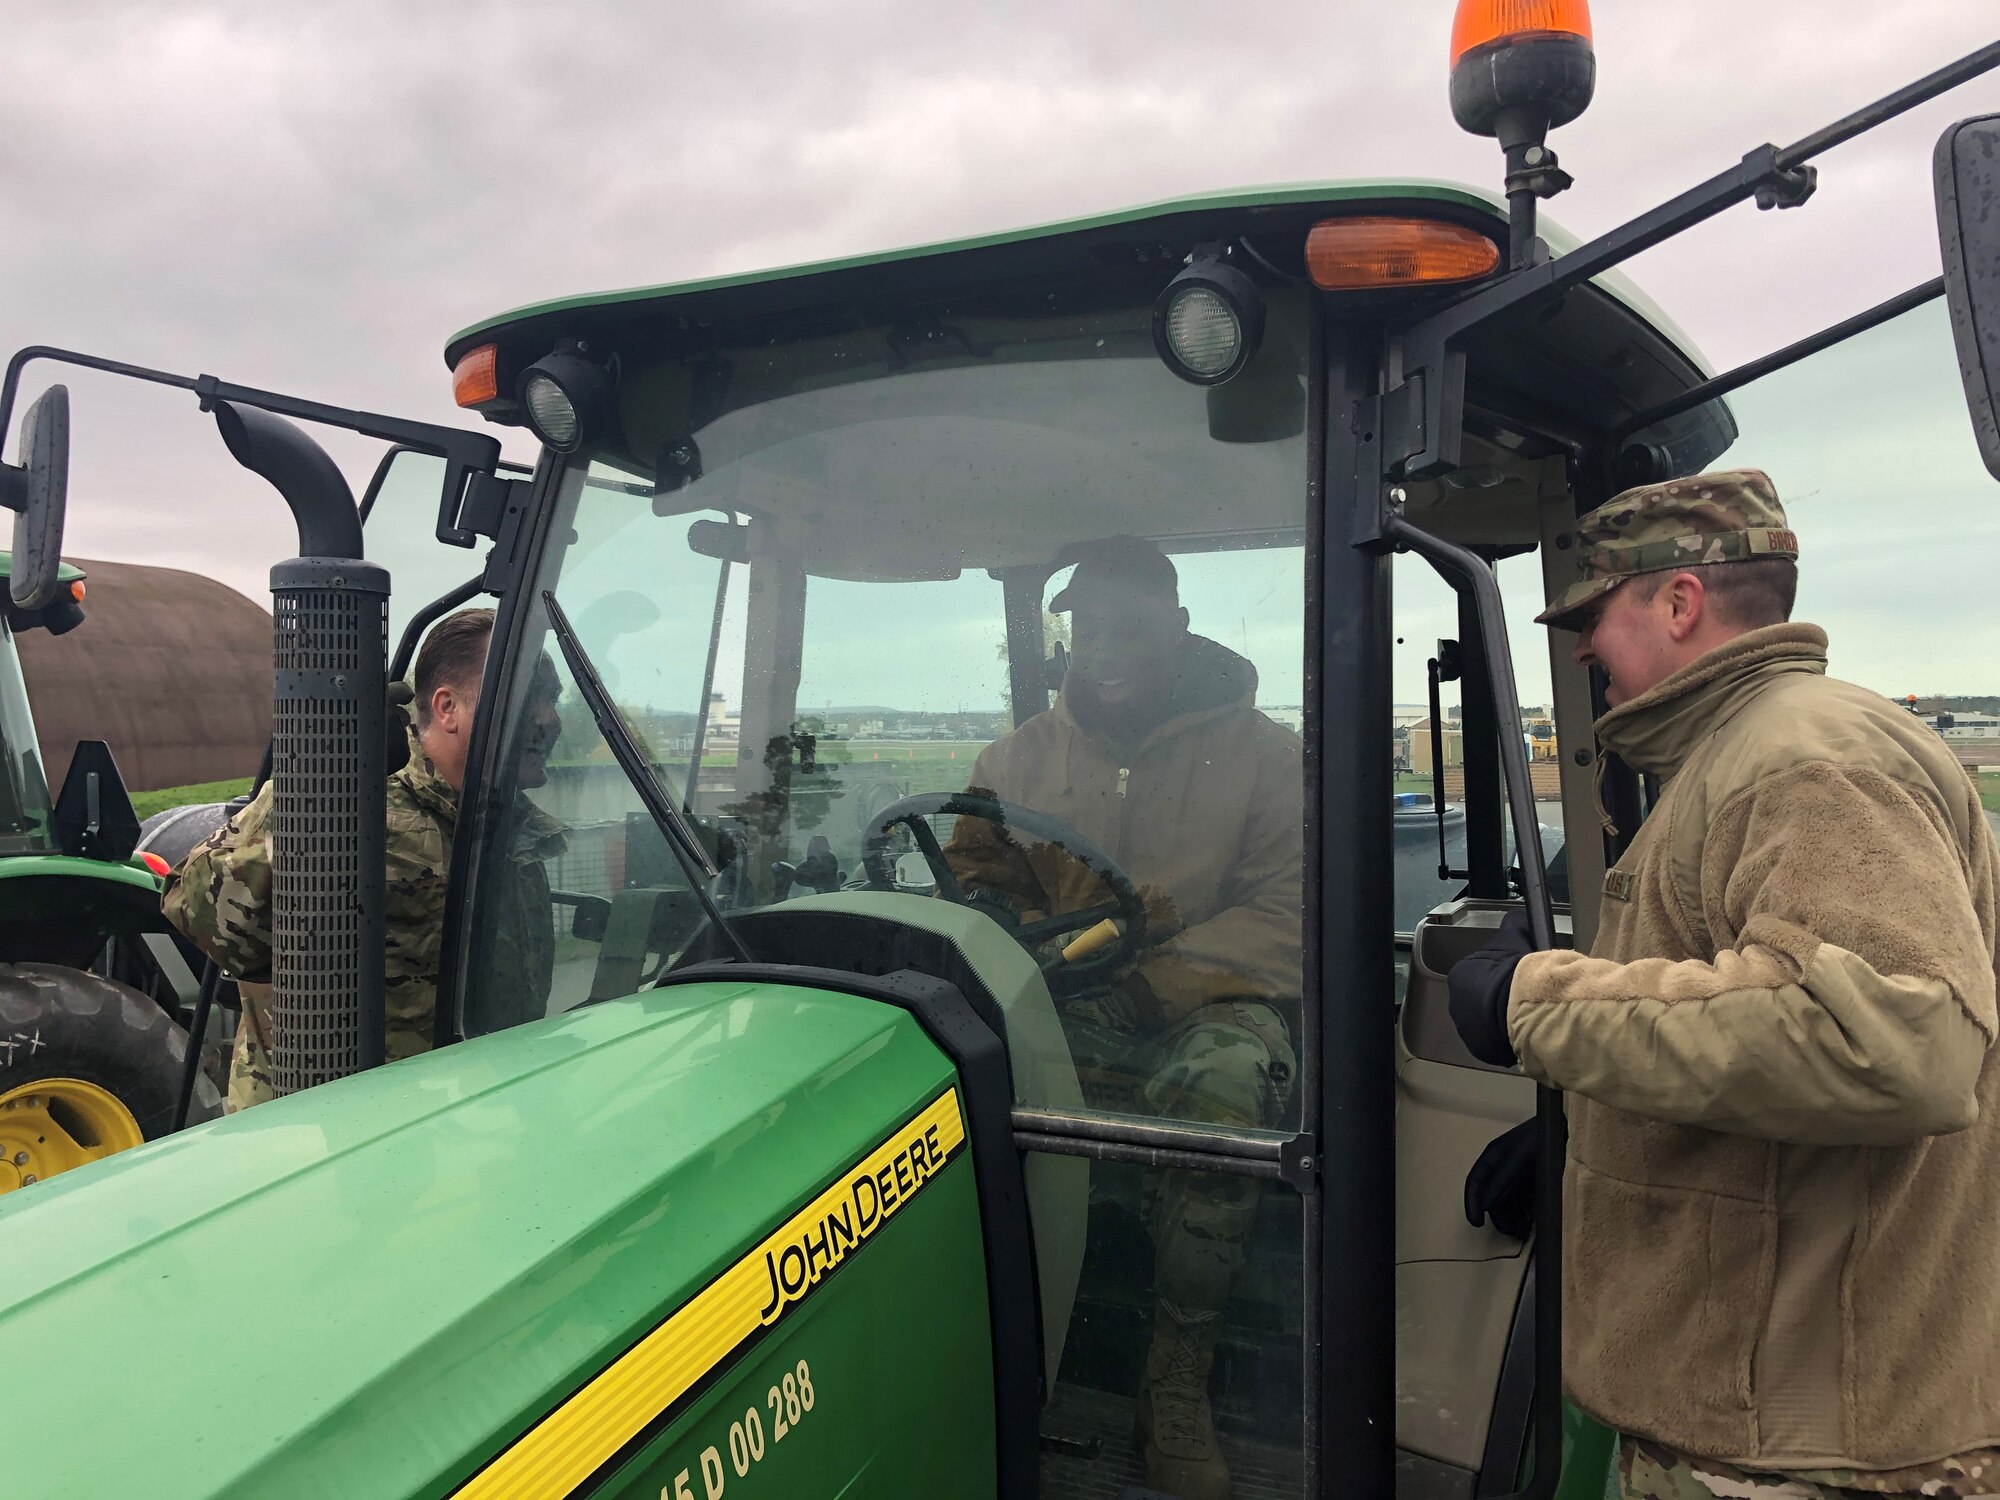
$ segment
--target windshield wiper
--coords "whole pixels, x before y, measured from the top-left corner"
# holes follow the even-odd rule
[[[708,919],[741,962],[751,962],[750,953],[724,917],[707,888],[707,881],[720,875],[689,820],[660,783],[656,771],[637,744],[622,714],[611,700],[596,669],[553,593],[544,589],[542,598],[566,661],[598,729],[645,808],[668,841]]]

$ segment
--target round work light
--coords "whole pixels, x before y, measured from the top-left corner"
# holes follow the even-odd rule
[[[575,353],[555,353],[535,362],[523,371],[518,386],[519,398],[527,423],[546,446],[562,454],[575,451],[610,407],[611,379],[605,368]]]
[[[1155,347],[1163,360],[1178,377],[1198,385],[1219,385],[1240,373],[1257,351],[1263,330],[1264,310],[1261,294],[1249,276],[1215,256],[1199,256],[1172,279],[1155,303],[1152,326]]]

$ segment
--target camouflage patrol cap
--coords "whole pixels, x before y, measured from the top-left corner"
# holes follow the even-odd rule
[[[1798,545],[1769,477],[1758,469],[1740,469],[1698,475],[1629,489],[1584,515],[1555,545],[1573,554],[1578,575],[1536,618],[1537,622],[1573,629],[1573,613],[1633,575],[1775,556],[1797,557]]]

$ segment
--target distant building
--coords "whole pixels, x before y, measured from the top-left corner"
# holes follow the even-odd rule
[[[726,747],[735,749],[740,743],[740,715],[727,709],[725,695],[715,692],[710,694],[704,739],[705,751]]]
[[[272,621],[264,608],[220,582],[182,570],[71,558],[88,575],[84,622],[62,637],[40,629],[21,632],[15,639],[51,791],[59,789],[79,739],[108,741],[128,791],[150,790],[251,776],[271,739]]]
[[[2000,740],[2000,716],[1972,713],[1939,713],[1933,720],[1933,725],[1946,741],[1967,740]]]
[[[1268,719],[1298,734],[1303,735],[1303,707],[1283,706],[1267,706],[1260,709]]]
[[[1409,730],[1409,762],[1412,770],[1419,774],[1427,773],[1433,765],[1433,722],[1427,717]],[[1463,733],[1460,724],[1447,721],[1444,727],[1442,740],[1443,764],[1449,768],[1463,764]]]

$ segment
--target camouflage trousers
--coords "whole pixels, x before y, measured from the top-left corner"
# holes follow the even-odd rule
[[[1637,1438],[1621,1436],[1618,1460],[1619,1494],[1626,1500],[1918,1500],[2000,1500],[2000,1452],[1984,1452],[1888,1472],[1839,1470],[1778,1474],[1746,1470],[1716,1461],[1690,1457]]]
[[[1271,1129],[1282,1124],[1297,1074],[1296,1056],[1284,1021],[1272,1007],[1250,1002],[1221,1002],[1201,1008],[1161,1033],[1136,1033],[1099,1019],[1087,1002],[1071,1007],[1064,1025],[1088,1103],[1092,1108],[1156,1116],[1164,1120]],[[1146,1173],[1142,1213],[1155,1245],[1155,1294],[1187,1310],[1221,1311],[1250,1235],[1262,1185],[1259,1179],[1216,1172],[1170,1169]]]
[[[234,1044],[224,1111],[230,1114],[277,1098],[275,1066],[270,1054],[272,987],[268,984],[238,982],[243,1006]],[[385,1038],[387,1059],[392,1061],[430,1049],[429,1015],[421,1015],[413,1022],[391,1013]]]
[[[272,989],[270,985],[241,981],[238,985],[243,1007],[236,1034],[224,1111],[233,1113],[276,1098],[275,1071],[269,1054],[267,1035]]]

